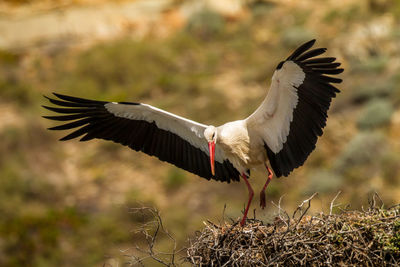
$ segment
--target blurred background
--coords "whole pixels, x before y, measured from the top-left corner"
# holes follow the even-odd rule
[[[216,125],[248,116],[263,100],[276,65],[303,42],[316,38],[318,47],[328,47],[327,56],[336,56],[345,68],[341,90],[329,112],[329,119],[323,135],[304,167],[296,170],[287,178],[274,179],[267,190],[267,207],[263,212],[258,208],[258,192],[266,178],[266,173],[252,173],[251,181],[257,192],[252,206],[258,218],[269,221],[277,210],[271,201],[277,202],[282,195],[282,207],[291,211],[303,200],[315,192],[320,193],[313,203],[313,211],[328,211],[330,201],[341,190],[338,202],[358,210],[367,204],[368,196],[377,191],[387,206],[400,202],[400,2],[395,0],[346,0],[342,1],[248,0],[191,1],[167,0],[1,0],[0,8],[0,266],[118,266],[130,260],[135,244],[143,245],[143,237],[134,233],[136,228],[151,218],[132,213],[132,209],[144,206],[158,208],[165,226],[177,241],[178,248],[183,247],[207,219],[216,222],[222,219],[222,214],[237,220],[248,198],[244,183],[225,184],[207,181],[154,158],[106,141],[91,141],[83,144],[76,141],[57,142],[66,132],[51,132],[45,129],[55,124],[40,117],[49,113],[40,107],[47,102],[42,96],[55,92],[102,100],[145,102],[203,123]],[[167,251],[171,248],[171,240],[161,237],[157,243],[160,249]]]

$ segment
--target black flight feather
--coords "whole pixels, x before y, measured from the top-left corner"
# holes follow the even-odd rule
[[[45,96],[48,101],[56,106],[55,107],[43,106],[44,108],[56,113],[63,114],[54,116],[42,116],[47,119],[63,122],[63,124],[50,128],[50,130],[62,130],[71,129],[75,130],[59,140],[64,141],[80,137],[80,141],[86,141],[96,138],[110,140],[122,144],[131,148],[157,157],[161,160],[171,163],[179,167],[209,180],[213,179],[224,182],[239,181],[240,177],[238,170],[227,160],[221,163],[215,160],[215,177],[211,173],[209,155],[193,145],[178,135],[168,131],[158,128],[155,122],[148,122],[144,120],[136,120],[118,117],[109,112],[104,105],[110,102],[85,99],[54,93],[58,99]],[[131,105],[141,105],[140,103],[122,102],[118,104]]]
[[[264,143],[268,158],[272,168],[277,177],[284,176],[288,176],[293,169],[303,165],[310,154],[315,148],[318,137],[322,135],[322,131],[326,124],[327,114],[332,99],[340,92],[332,83],[341,83],[341,79],[332,77],[326,75],[336,75],[342,73],[343,69],[339,67],[341,63],[335,62],[336,58],[332,57],[313,58],[322,54],[327,50],[324,48],[320,48],[309,50],[314,44],[316,40],[312,40],[302,45],[298,48],[288,57],[286,61],[293,61],[304,71],[305,77],[302,83],[297,87],[298,101],[296,106],[293,110],[293,116],[286,141],[283,145],[281,150],[275,153]],[[280,63],[281,68],[285,61]]]

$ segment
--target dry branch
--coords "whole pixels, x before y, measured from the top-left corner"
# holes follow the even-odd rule
[[[139,234],[143,237],[147,245],[145,249],[137,245],[135,247],[136,252],[137,252],[143,256],[129,255],[130,260],[126,263],[128,267],[129,266],[145,266],[145,262],[149,260],[153,261],[165,266],[177,266],[175,255],[181,251],[176,249],[176,241],[174,238],[164,227],[161,216],[158,210],[154,208],[146,207],[136,208],[131,209],[132,213],[137,213],[145,217],[149,216],[154,219],[146,223],[143,223],[135,232]],[[161,234],[163,236],[160,238],[169,238],[173,246],[172,250],[170,252],[166,252],[158,251],[156,248],[157,241],[160,237]]]

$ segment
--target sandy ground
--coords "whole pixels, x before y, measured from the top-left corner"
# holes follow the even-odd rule
[[[243,12],[244,1],[240,0],[200,1],[188,1],[178,4],[173,0],[137,0],[133,1],[116,1],[59,5],[43,4],[14,7],[0,3],[0,49],[27,49],[38,46],[83,45],[108,39],[116,38],[120,36],[130,36],[136,38],[140,38],[147,35],[162,37],[182,26],[189,16],[205,6],[229,17],[238,16]]]
[[[56,42],[61,42],[66,44],[79,42],[81,44],[120,36],[129,32],[132,36],[136,36],[140,37],[149,31],[154,23],[162,19],[165,9],[171,5],[172,0],[147,0],[143,1],[107,3],[102,3],[94,6],[92,5],[87,6],[81,5],[52,9],[43,11],[39,10],[31,10],[29,11],[22,9],[16,12],[0,12],[0,49],[15,49],[28,48],[40,44]],[[162,27],[157,27],[159,31],[163,31]]]

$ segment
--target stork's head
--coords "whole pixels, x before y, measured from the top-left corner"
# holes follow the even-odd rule
[[[209,147],[210,161],[211,167],[211,171],[212,175],[215,175],[215,166],[214,162],[215,154],[215,144],[217,140],[217,128],[213,126],[209,126],[205,129],[204,134],[204,136],[208,143]]]

